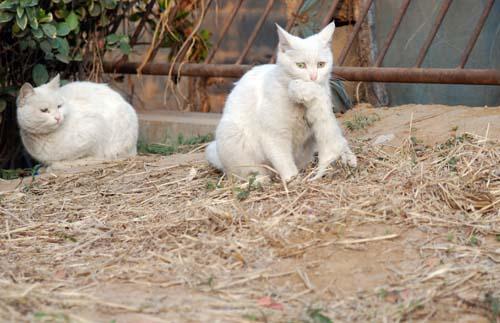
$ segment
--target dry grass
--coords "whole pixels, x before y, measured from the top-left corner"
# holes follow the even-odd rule
[[[317,182],[306,182],[307,173],[284,189],[280,182],[264,188],[253,187],[245,193],[201,162],[170,164],[159,156],[142,156],[129,161],[107,164],[100,169],[72,175],[25,180],[18,191],[0,195],[0,321],[7,321],[140,321],[226,321],[231,322],[264,321],[348,322],[359,321],[450,320],[467,316],[498,322],[500,309],[500,143],[463,135],[435,147],[425,147],[413,138],[400,147],[373,147],[367,142],[358,141],[353,144],[360,159],[360,167],[354,171],[340,167],[331,170],[327,178]],[[343,272],[335,266],[345,258],[360,259],[361,266],[378,266],[371,274],[362,273],[369,283],[353,279],[357,272]],[[381,281],[374,278],[382,269],[387,274]],[[399,254],[396,258],[386,259],[390,249]]]

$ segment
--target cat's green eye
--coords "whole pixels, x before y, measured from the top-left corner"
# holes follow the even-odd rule
[[[302,69],[306,68],[306,63],[300,62],[295,64],[298,65],[296,66]]]
[[[46,108],[39,110],[44,113],[47,113],[48,111],[48,109]]]
[[[324,62],[318,62],[317,65],[318,68],[322,68],[325,67],[326,63]]]

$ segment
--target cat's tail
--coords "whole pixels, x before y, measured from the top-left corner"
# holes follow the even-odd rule
[[[209,163],[214,167],[222,171],[223,167],[222,163],[219,158],[217,151],[216,141],[212,141],[207,147],[205,153],[206,158]]]

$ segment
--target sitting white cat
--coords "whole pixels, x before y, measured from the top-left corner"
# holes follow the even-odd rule
[[[286,181],[291,179],[312,160],[315,152],[319,154],[319,167],[315,178],[321,177],[330,163],[339,158],[351,166],[356,166],[356,157],[351,151],[333,114],[331,95],[329,84],[333,65],[333,56],[331,50],[331,41],[335,27],[333,22],[319,33],[304,39],[291,35],[278,26],[279,44],[276,64],[263,65],[252,68],[239,80],[227,99],[221,120],[216,131],[216,140],[207,147],[206,159],[215,167],[229,174],[244,177],[255,172],[262,176],[271,176],[270,167],[277,171],[282,179]]]
[[[60,87],[59,74],[47,84],[34,88],[27,82],[21,88],[17,101],[17,118],[23,143],[29,154],[37,160],[53,169],[58,168],[64,168],[65,162],[77,161],[99,161],[130,157],[136,155],[136,148],[138,133],[138,119],[134,109],[122,96],[104,84],[100,84],[89,82],[74,82]]]

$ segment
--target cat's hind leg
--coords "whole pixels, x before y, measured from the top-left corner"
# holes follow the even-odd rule
[[[219,170],[223,171],[223,167],[222,162],[221,162],[217,152],[217,145],[216,141],[212,141],[206,148],[205,152],[205,156],[210,165],[211,165]]]
[[[246,180],[250,175],[257,174],[263,176],[271,176],[272,172],[268,169],[263,155],[259,148],[257,139],[248,134],[242,129],[233,123],[225,122],[221,122],[217,131],[215,144],[207,146],[208,160],[217,167],[219,161],[224,172],[230,176],[233,175],[242,180]],[[218,156],[217,160],[214,156]]]

